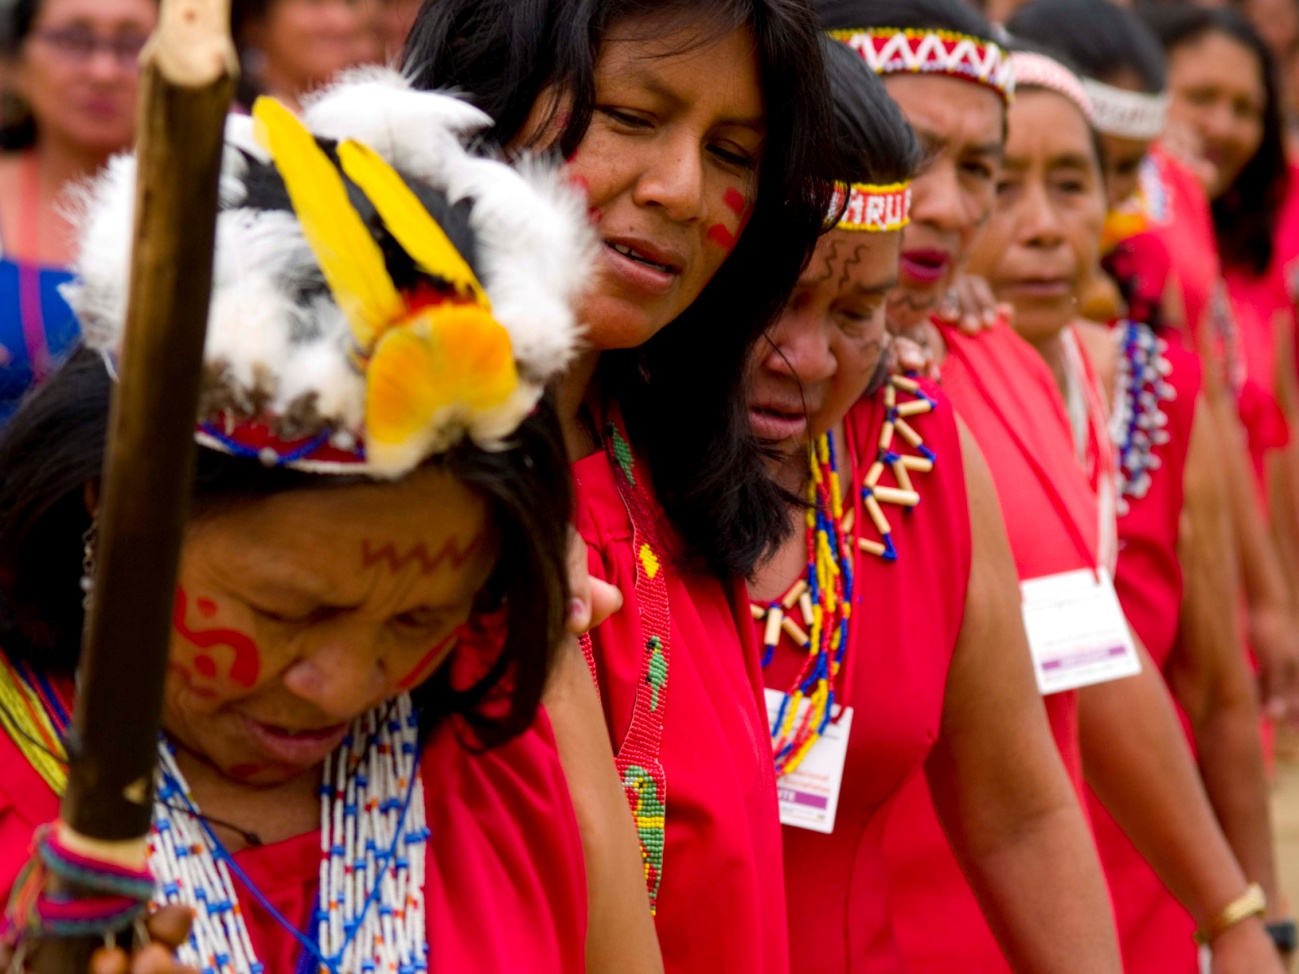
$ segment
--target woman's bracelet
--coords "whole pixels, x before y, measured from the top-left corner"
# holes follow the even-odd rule
[[[1244,894],[1229,903],[1218,913],[1203,924],[1194,934],[1195,943],[1203,946],[1210,943],[1224,932],[1253,916],[1261,917],[1265,914],[1267,904],[1266,897],[1261,887],[1256,883],[1251,883]]]

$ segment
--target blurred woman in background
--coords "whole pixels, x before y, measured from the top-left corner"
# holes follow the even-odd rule
[[[57,288],[71,277],[65,269],[73,254],[73,236],[67,217],[65,191],[76,182],[97,173],[111,155],[129,148],[134,138],[139,54],[157,19],[155,0],[17,0],[7,12],[5,51],[10,92],[9,117],[0,132],[0,302],[0,422],[9,417],[26,389],[44,378],[77,334],[77,324]]]

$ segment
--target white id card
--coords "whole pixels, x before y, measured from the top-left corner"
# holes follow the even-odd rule
[[[1103,569],[1098,573],[1082,570],[1031,579],[1021,583],[1023,615],[1040,692],[1046,695],[1139,674],[1141,664],[1108,571]]]
[[[777,782],[781,824],[827,834],[832,833],[843,779],[847,748],[853,715],[852,707],[844,711],[836,705],[832,714],[840,719],[828,724],[824,732],[794,771],[780,777]],[[765,695],[769,724],[775,723],[784,695],[782,691],[766,688]],[[800,706],[798,717],[802,716],[810,702],[804,699]]]

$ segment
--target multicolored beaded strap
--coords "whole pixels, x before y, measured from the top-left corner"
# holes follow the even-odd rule
[[[1171,365],[1165,355],[1167,344],[1147,324],[1124,320],[1113,332],[1119,350],[1110,433],[1118,455],[1117,510],[1119,517],[1129,512],[1130,501],[1144,497],[1150,488],[1152,473],[1160,468],[1161,460],[1155,453],[1156,448],[1169,442],[1168,419],[1162,404],[1176,399],[1176,390],[1166,379],[1171,373]]]
[[[615,414],[606,427],[606,446],[620,493],[633,525],[633,549],[636,560],[635,592],[643,642],[641,665],[631,722],[616,756],[616,767],[636,823],[651,911],[656,914],[664,863],[667,785],[661,754],[667,699],[670,653],[670,613],[665,574],[664,552],[656,533],[648,490],[619,416]]]
[[[51,680],[43,674],[38,674],[29,667],[0,653],[0,724],[31,766],[42,778],[56,795],[62,796],[67,784],[67,756],[64,742],[70,721],[70,707],[65,703]]]
[[[807,658],[785,694],[771,729],[777,776],[793,772],[822,735],[833,716],[836,680],[848,649],[855,577],[855,553],[860,551],[894,563],[898,556],[880,503],[900,504],[912,509],[920,500],[910,473],[931,471],[937,458],[906,419],[931,412],[935,405],[913,378],[893,375],[882,392],[885,409],[877,454],[861,485],[863,504],[881,534],[882,542],[853,537],[854,511],[844,509],[833,435],[823,435],[809,451],[811,478],[808,490],[807,535],[808,557],[806,570],[782,597],[767,604],[751,603],[753,619],[765,622],[763,667],[770,663],[783,636],[807,652]],[[894,435],[901,435],[920,455],[902,455],[893,448]],[[892,489],[879,484],[885,469],[892,469],[899,486]],[[900,405],[897,400],[899,389],[916,397]],[[797,605],[806,631],[791,617]]]
[[[932,411],[936,404],[922,389],[914,378],[893,374],[883,390],[885,417],[879,434],[877,454],[863,481],[861,489],[862,506],[880,536],[878,541],[859,535],[857,545],[861,551],[896,562],[898,554],[892,538],[892,527],[883,510],[884,504],[911,509],[920,503],[920,495],[915,490],[910,474],[931,472],[937,458],[908,420]],[[893,471],[898,487],[889,487],[879,484],[885,469]],[[907,454],[901,453],[894,441],[898,436],[917,453]],[[844,519],[843,529],[850,532],[854,527],[854,513],[850,510]],[[911,397],[907,402],[898,402],[899,391]]]

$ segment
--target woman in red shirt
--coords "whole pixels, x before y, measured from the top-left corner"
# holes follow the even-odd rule
[[[1055,749],[1027,660],[1014,570],[993,486],[978,448],[961,428],[946,397],[932,385],[886,372],[884,308],[897,265],[911,177],[920,155],[913,134],[875,76],[844,46],[827,54],[841,139],[860,164],[841,176],[847,203],[838,228],[824,235],[789,304],[754,362],[750,413],[754,427],[782,458],[776,477],[789,491],[809,496],[810,510],[793,515],[799,530],[751,581],[757,633],[766,644],[766,682],[781,796],[793,970],[801,972],[898,972],[907,969],[893,929],[883,843],[886,823],[905,784],[923,769],[974,885],[987,892],[1011,953],[1030,971],[1119,970],[1108,905],[1087,829]],[[797,699],[819,709],[831,693],[838,718],[831,726],[804,725]],[[842,793],[822,786],[823,775],[842,782]],[[809,442],[818,452],[809,481]]]
[[[588,350],[559,384],[560,417],[577,488],[576,522],[593,576],[617,585],[626,599],[623,609],[592,633],[587,648],[622,780],[641,834],[647,886],[667,967],[673,971],[783,972],[788,962],[779,829],[759,659],[743,579],[786,529],[787,501],[767,476],[745,412],[744,371],[750,349],[787,296],[816,240],[830,202],[824,139],[828,102],[813,14],[802,0],[579,1],[451,0],[426,5],[411,35],[405,59],[419,86],[454,85],[496,121],[485,138],[509,153],[555,149],[567,158],[569,177],[586,191],[599,240],[599,276],[583,307]]]
[[[219,972],[425,970],[586,970],[589,944],[623,945],[617,965],[593,963],[592,970],[661,970],[634,856],[634,838],[607,760],[570,761],[560,733],[600,741],[598,704],[588,691],[557,722],[538,709],[552,667],[559,664],[568,600],[564,584],[570,499],[559,430],[543,387],[577,348],[575,307],[591,242],[577,195],[561,189],[553,172],[523,177],[498,162],[470,156],[458,140],[486,119],[455,99],[411,90],[395,73],[372,75],[324,94],[302,122],[272,99],[228,125],[192,519],[180,555],[153,824],[143,879],[153,898],[194,912],[179,960]],[[88,192],[74,293],[87,345],[17,414],[0,445],[3,736],[0,736],[0,884],[7,892],[31,853],[34,830],[57,817],[85,607],[95,599],[95,522],[113,376],[122,339],[135,168],[122,161]],[[40,868],[6,915],[6,947],[45,922]],[[47,867],[66,858],[67,828],[36,834]],[[584,798],[582,835],[565,775]],[[587,896],[628,907],[587,911]],[[472,186],[454,207],[446,194]]]
[[[1191,437],[1192,408],[1174,409],[1159,420],[1161,404],[1175,389],[1194,404],[1199,382],[1193,359],[1162,359],[1152,336],[1132,326],[1121,332],[1135,398],[1123,392],[1118,415],[1127,417],[1118,459],[1119,506],[1138,519],[1130,527],[1128,557],[1143,559],[1146,570],[1161,576],[1142,585],[1127,578],[1128,604],[1138,610],[1132,620],[1157,641],[1141,675],[1082,689],[1080,706],[1084,761],[1089,783],[1144,849],[1196,919],[1179,932],[1187,943],[1197,924],[1213,946],[1215,969],[1228,970],[1248,957],[1251,970],[1274,970],[1278,960],[1257,918],[1226,928],[1214,918],[1227,915],[1223,904],[1251,903],[1261,915],[1265,903],[1257,887],[1234,899],[1247,882],[1218,826],[1172,720],[1159,668],[1170,654],[1172,640],[1162,620],[1176,617],[1181,600],[1180,571],[1172,553],[1182,508],[1180,492],[1155,494],[1174,509],[1161,511],[1143,503],[1152,483],[1152,449],[1177,436],[1178,446],[1165,453],[1178,480]],[[1037,54],[1016,54],[1018,98],[1009,115],[1007,147],[997,207],[971,259],[971,270],[987,277],[999,299],[1015,302],[1015,327],[1047,365],[1064,398],[1070,433],[1067,440],[1102,508],[1101,534],[1114,532],[1115,471],[1106,400],[1079,333],[1091,328],[1108,374],[1116,368],[1114,338],[1097,326],[1071,325],[1077,298],[1095,268],[1105,210],[1104,187],[1089,120],[1092,107],[1078,79],[1060,64]],[[1154,798],[1133,776],[1156,768],[1161,779],[1158,802],[1181,810],[1181,826],[1147,810]],[[1266,819],[1257,738],[1243,758],[1253,757],[1255,777],[1248,784]],[[1214,526],[1214,512],[1196,507],[1199,527]],[[1182,967],[1194,970],[1194,951],[1174,943],[1183,954]],[[1159,755],[1159,761],[1141,772],[1148,755]],[[1212,870],[1212,880],[1187,883],[1204,875],[1200,870]],[[1166,950],[1159,963],[1178,964]],[[1058,473],[1069,469],[1064,461],[1051,469]],[[1180,369],[1176,380],[1163,373]]]

